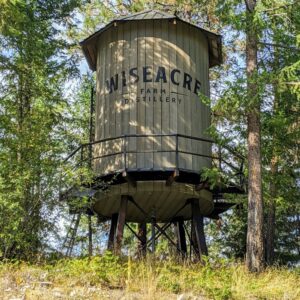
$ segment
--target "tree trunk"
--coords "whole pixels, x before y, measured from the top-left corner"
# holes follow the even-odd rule
[[[257,74],[257,39],[258,37],[256,27],[254,23],[254,12],[256,4],[256,1],[250,0],[245,0],[247,9],[246,48],[247,82],[247,92],[249,104],[247,117],[248,133],[248,170],[249,174],[248,183],[248,217],[247,240],[246,265],[249,271],[254,272],[259,272],[263,269],[264,263],[264,249],[263,226],[263,207],[261,169],[260,128],[260,102],[258,96],[258,90],[257,83],[255,78]]]
[[[270,166],[271,176],[270,180],[269,189],[270,199],[268,203],[267,218],[266,230],[265,245],[265,252],[266,262],[268,265],[272,265],[274,261],[274,251],[275,229],[275,216],[276,218],[275,211],[275,199],[277,195],[277,187],[276,176],[278,172],[278,158],[276,155],[277,150],[276,147],[276,140],[278,137],[273,133],[273,152],[271,161]],[[276,81],[273,85],[274,93],[274,98],[273,107],[274,115],[278,114],[279,97],[280,97],[278,89],[278,84]],[[277,75],[280,68],[280,64],[279,57],[280,54],[277,47],[274,47],[274,51],[273,72]],[[276,44],[276,40],[274,40],[274,44]]]
[[[88,250],[89,258],[91,258],[93,254],[93,239],[92,234],[93,236],[92,229],[92,220],[91,215],[88,215]]]
[[[271,179],[269,189],[270,187],[270,199],[269,203],[267,219],[266,238],[266,262],[268,265],[272,265],[274,261],[274,250],[275,228],[275,199],[277,195],[277,188],[276,184],[275,177],[278,171],[277,161],[276,157],[274,157],[271,162]]]

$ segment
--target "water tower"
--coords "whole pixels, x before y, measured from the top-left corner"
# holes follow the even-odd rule
[[[92,188],[94,189],[92,210],[103,220],[112,220],[108,243],[109,248],[119,250],[121,246],[124,228],[126,224],[138,239],[140,244],[140,249],[145,249],[151,244],[154,251],[155,239],[160,235],[165,236],[184,254],[187,250],[184,220],[192,220],[192,228],[189,236],[190,242],[199,255],[207,253],[203,227],[203,217],[216,218],[231,205],[217,205],[213,197],[213,192],[207,184],[201,181],[201,171],[205,168],[210,168],[212,163],[212,142],[207,133],[211,116],[210,108],[201,102],[199,94],[209,97],[209,68],[221,64],[221,37],[180,19],[176,16],[153,10],[150,10],[116,19],[80,43],[90,68],[96,72],[95,129],[94,142],[89,145],[92,149],[92,167],[96,175]],[[178,237],[176,242],[172,241],[165,231],[171,224],[175,224]],[[146,223],[152,223],[151,238],[147,240]],[[137,233],[129,226],[128,222],[139,223]]]

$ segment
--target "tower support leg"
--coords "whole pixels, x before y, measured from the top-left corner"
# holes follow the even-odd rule
[[[208,255],[207,247],[205,237],[204,230],[203,215],[201,215],[200,210],[199,203],[199,199],[191,199],[192,219],[192,238],[195,250],[198,252],[198,256],[200,260],[202,255]]]
[[[129,198],[130,197],[126,195],[122,195],[120,205],[118,217],[117,221],[116,234],[114,242],[114,250],[117,255],[119,255],[121,252],[121,248],[122,244],[123,236],[124,229],[126,216],[127,206]]]
[[[118,214],[116,213],[112,215],[110,230],[108,240],[107,249],[111,251],[113,250],[114,244],[114,240],[116,231],[118,216]]]
[[[177,239],[177,243],[178,249],[179,249],[181,254],[185,257],[187,253],[187,249],[186,238],[184,228],[184,222],[183,220],[179,220],[175,222],[176,233]]]
[[[140,257],[144,257],[146,256],[147,248],[147,226],[146,222],[143,222],[138,224],[138,235],[139,239],[138,244],[138,252]]]
[[[152,253],[155,253],[155,240],[156,230],[155,232],[156,219],[153,217],[151,221],[151,249]]]

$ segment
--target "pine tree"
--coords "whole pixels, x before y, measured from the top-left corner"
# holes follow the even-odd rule
[[[57,167],[62,149],[61,137],[58,133],[59,127],[66,105],[63,88],[66,81],[73,73],[72,61],[68,61],[67,55],[68,45],[62,36],[63,29],[72,13],[78,5],[77,1],[28,1],[19,0],[1,2],[1,24],[0,41],[1,45],[0,60],[1,81],[0,100],[1,143],[0,152],[1,157],[0,166],[0,258],[30,258],[42,249],[42,241],[47,238],[47,229],[52,225],[49,219],[57,196],[55,191]]]

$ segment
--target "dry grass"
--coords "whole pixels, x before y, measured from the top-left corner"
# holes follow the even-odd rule
[[[31,265],[24,263],[9,263],[0,265],[0,299],[100,299],[169,299],[251,299],[300,299],[300,274],[299,269],[290,270],[282,268],[271,268],[260,274],[249,274],[241,263],[221,261],[204,265],[187,263],[179,263],[175,261],[156,261],[151,257],[143,261],[134,261],[128,259],[121,260],[108,253],[100,257],[95,257],[90,261],[86,259],[61,260],[52,264]]]

